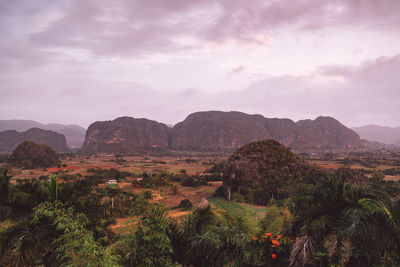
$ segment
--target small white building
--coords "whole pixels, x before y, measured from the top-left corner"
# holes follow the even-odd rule
[[[117,180],[113,179],[111,179],[107,181],[107,184],[117,184]]]

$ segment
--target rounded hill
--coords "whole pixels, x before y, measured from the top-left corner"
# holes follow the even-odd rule
[[[317,177],[322,174],[322,170],[317,167],[310,164],[306,161],[278,142],[273,140],[262,140],[264,141],[253,142],[246,145],[239,149],[229,158],[224,171],[224,184],[227,189],[228,199],[231,195],[233,199],[235,199],[257,204],[266,204],[271,198],[280,199],[288,197],[299,183],[308,183]]]
[[[137,119],[130,117],[121,117],[111,121],[99,121],[90,125],[86,133],[86,137],[82,148],[82,152],[87,153],[105,152],[108,153],[131,153],[136,152],[142,149],[167,148],[169,144],[169,133],[170,129],[166,125],[155,121],[144,119]]]
[[[28,169],[43,167],[50,167],[59,164],[60,162],[56,153],[52,148],[46,145],[42,144],[37,144],[33,142],[29,141],[25,141],[16,147],[16,148],[12,153],[11,158],[11,162],[13,165]]]
[[[264,139],[270,136],[269,132],[265,127],[265,118],[260,115],[251,115],[239,112],[206,111],[208,112],[198,112],[191,114],[183,121],[177,124],[173,128],[173,132],[171,144],[174,149],[181,150],[219,151],[226,150],[232,151],[250,142]]]

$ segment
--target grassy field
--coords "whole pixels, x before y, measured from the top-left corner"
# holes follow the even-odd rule
[[[181,188],[181,190],[187,190],[184,194],[185,197],[180,196],[173,199],[168,196],[159,200],[159,201],[167,205],[169,204],[171,209],[169,212],[169,216],[179,221],[181,221],[196,208],[198,202],[203,198],[208,199],[209,203],[212,207],[213,211],[224,221],[230,225],[235,226],[240,226],[249,232],[254,233],[258,232],[260,229],[260,221],[267,213],[270,209],[269,207],[259,206],[243,203],[229,202],[221,198],[208,198],[212,196],[211,190],[201,187],[199,188],[194,188],[190,190],[186,188]],[[118,218],[115,225],[111,226],[111,229],[117,233],[122,233],[132,231],[137,222],[138,217],[130,217],[126,218]],[[179,203],[181,199],[187,198],[194,204],[194,208],[187,210],[177,209],[175,203]],[[193,194],[186,194],[189,192],[196,192]]]
[[[254,234],[260,230],[260,220],[268,213],[268,208],[264,206],[257,206],[244,203],[230,202],[224,199],[220,198],[212,198],[208,200],[214,211],[229,225],[235,226],[239,226],[243,229],[250,233]]]
[[[230,214],[239,214],[248,217],[259,219],[263,218],[266,214],[268,210],[268,208],[264,206],[258,206],[245,203],[231,202],[221,198],[210,198],[208,200],[210,204],[211,205],[215,208],[217,212],[222,211],[226,212]]]

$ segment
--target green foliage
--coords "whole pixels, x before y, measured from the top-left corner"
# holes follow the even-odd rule
[[[11,218],[15,220],[21,219],[28,216],[32,213],[32,209],[41,202],[46,201],[48,197],[42,186],[39,182],[29,181],[22,181],[14,185],[12,185],[8,182],[11,177],[3,174],[2,181],[3,186],[2,188],[4,195],[2,195],[0,207],[0,219]]]
[[[233,192],[231,196],[231,200],[237,202],[246,202],[246,201],[245,197],[241,194],[237,192]]]
[[[60,164],[60,162],[56,153],[53,149],[46,145],[42,144],[37,144],[33,142],[29,141],[25,141],[16,147],[11,156],[11,162],[13,165],[28,169],[40,168],[49,167]]]
[[[214,207],[216,213],[220,215],[221,223],[227,226],[237,227],[242,232],[250,234],[254,234],[261,230],[259,223],[260,219],[266,214],[267,208],[263,207],[252,206],[245,204],[234,202],[229,202],[221,198],[213,198],[209,200],[210,204]]]
[[[157,206],[145,212],[140,221],[134,236],[134,245],[131,263],[135,266],[174,266],[172,259],[173,253],[171,241],[168,235],[169,227],[169,221],[165,210],[158,206]]]
[[[181,181],[182,186],[195,187],[202,185],[208,185],[207,180],[203,179],[201,178],[203,177],[191,176],[187,176]]]
[[[41,264],[48,266],[116,266],[116,257],[111,255],[110,251],[94,240],[93,233],[86,228],[88,221],[86,217],[82,214],[75,214],[72,208],[67,208],[58,201],[52,202],[44,202],[35,208],[30,220],[23,220],[11,227],[0,233],[0,246],[2,264],[8,266],[12,263],[15,266],[31,266]]]
[[[381,171],[374,171],[372,174],[371,178],[370,179],[370,183],[372,183],[374,185],[379,185],[383,183],[384,182],[385,174]]]
[[[130,210],[131,215],[135,216],[143,214],[150,208],[151,208],[151,204],[150,200],[153,198],[152,193],[150,190],[143,190],[145,191],[141,191],[140,195],[136,197],[131,207],[131,212]]]
[[[45,249],[53,248],[53,244],[49,244],[54,236],[51,235],[45,231],[44,227],[39,227],[30,223],[26,220],[22,221],[8,227],[3,228],[0,233],[0,262],[1,266],[15,266],[19,267],[26,266],[33,266],[35,263],[40,262],[42,254]],[[43,245],[47,243],[47,246]]]
[[[93,233],[87,230],[85,226],[88,222],[86,217],[82,214],[75,215],[72,208],[67,208],[58,202],[51,203],[45,202],[36,207],[32,217],[32,224],[38,224],[44,219],[50,220],[56,231],[61,233],[55,241],[56,245],[55,252],[57,261],[64,266],[116,266],[116,258],[112,256],[109,250],[104,248],[94,240]]]
[[[51,174],[50,176],[49,174],[49,181],[45,183],[46,186],[48,190],[49,195],[51,200],[58,200],[59,190],[59,181],[58,177]]]
[[[193,205],[189,199],[186,199],[182,200],[178,206],[178,208],[180,208],[186,210],[187,210],[193,207]]]
[[[267,207],[268,210],[266,215],[265,216],[261,221],[261,228],[263,232],[276,233],[276,234],[281,233],[285,233],[288,229],[290,225],[291,221],[291,214],[288,208],[279,207],[275,205],[272,205]]]
[[[1,170],[0,168],[0,170],[2,173],[0,179],[0,204],[3,208],[4,205],[7,205],[9,197],[10,191],[10,181],[12,177],[8,175],[8,169],[5,169]]]
[[[156,189],[157,188],[170,186],[171,174],[165,171],[154,172],[151,176],[146,177],[144,176],[142,181],[141,182],[141,186],[145,188],[152,188]]]
[[[203,234],[217,224],[218,222],[217,216],[215,214],[211,209],[211,205],[206,205],[208,206],[196,208],[193,213],[188,215],[185,219],[183,223],[183,235],[187,238],[197,235]]]
[[[383,231],[377,237],[378,232],[374,226],[371,231],[366,230],[372,226],[380,224],[370,218],[370,213],[363,206],[364,199],[371,199],[372,202],[376,202],[371,194],[363,187],[358,187],[347,182],[341,177],[334,176],[327,181],[310,188],[309,192],[304,191],[303,195],[299,195],[294,198],[294,203],[292,210],[295,216],[295,219],[292,225],[292,234],[302,236],[296,243],[292,251],[291,258],[292,263],[304,264],[313,260],[314,253],[329,253],[329,262],[343,265],[349,262],[357,262],[361,264],[355,266],[370,266],[380,261],[379,259],[383,252],[382,248],[388,248],[385,242],[381,243]],[[371,232],[376,232],[372,236]]]
[[[250,256],[247,249],[250,240],[249,236],[241,232],[237,229],[233,227],[225,227],[221,226],[212,228],[208,231],[200,235],[194,236],[191,241],[189,253],[191,262],[198,266],[250,266]]]
[[[116,185],[105,188],[94,186],[105,179],[121,177],[128,174],[114,169],[92,171],[93,175],[68,182],[59,183],[58,178],[54,176],[38,179],[21,179],[15,183],[10,183],[11,178],[5,170],[0,177],[0,266],[216,266],[285,266],[291,265],[309,266],[400,266],[400,220],[399,183],[384,180],[384,173],[371,170],[372,177],[367,179],[363,170],[341,168],[335,171],[322,171],[306,163],[291,152],[274,141],[255,142],[241,149],[230,158],[225,166],[225,181],[218,194],[223,196],[230,187],[232,202],[218,197],[204,201],[180,222],[168,217],[167,211],[154,200],[150,190],[144,190],[139,194],[125,192]],[[165,172],[157,172],[144,176],[144,186],[154,189],[169,186],[171,179],[188,179],[186,172],[177,177]],[[129,234],[115,235],[109,227],[118,217],[133,216],[134,223]],[[179,206],[186,209],[193,207],[187,198]],[[190,178],[206,181],[210,178],[200,175]],[[254,206],[243,202],[265,204],[269,206]],[[213,171],[220,170],[220,166]]]
[[[216,163],[208,170],[206,171],[209,173],[219,174],[223,172],[225,167],[226,161],[221,161],[217,163]]]
[[[89,168],[87,171],[92,174],[93,177],[101,178],[106,179],[115,179],[117,180],[122,179],[129,176],[132,176],[132,173],[124,171],[121,171],[114,168],[107,169],[93,168]]]

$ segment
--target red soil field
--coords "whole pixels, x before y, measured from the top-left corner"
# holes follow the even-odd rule
[[[66,167],[59,167],[61,168],[56,167],[48,168],[48,171],[51,172],[56,172],[62,170],[60,171],[72,170],[76,170],[80,169],[79,167],[75,166],[68,166]]]

